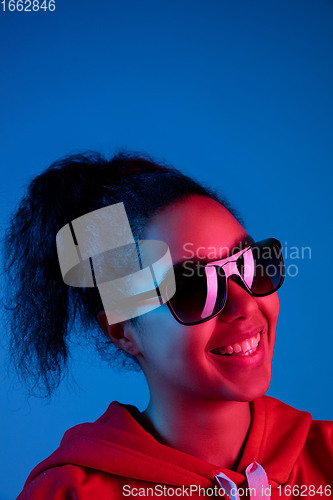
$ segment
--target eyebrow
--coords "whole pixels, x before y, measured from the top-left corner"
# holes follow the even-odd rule
[[[210,259],[204,260],[197,258],[195,255],[193,258],[180,260],[173,265],[174,271],[176,273],[183,270],[184,266],[184,263],[188,263],[188,268],[194,268],[199,264],[203,266],[208,264],[209,262],[213,262],[220,259],[213,258],[215,259]],[[225,258],[231,257],[234,254],[238,252],[247,246],[252,244],[256,241],[249,235],[248,235],[241,239],[237,241],[233,246],[231,251]],[[211,248],[213,247],[208,247]]]

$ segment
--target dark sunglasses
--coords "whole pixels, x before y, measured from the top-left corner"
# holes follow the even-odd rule
[[[168,307],[176,320],[183,325],[195,325],[203,323],[218,315],[226,305],[228,293],[228,278],[232,276],[235,281],[247,292],[253,297],[262,297],[270,295],[280,288],[284,280],[284,267],[281,244],[278,240],[271,238],[250,245],[229,257],[203,265],[197,265],[191,268],[183,265],[183,269],[175,274],[176,280],[176,290],[174,294],[174,285],[167,285],[165,289]]]

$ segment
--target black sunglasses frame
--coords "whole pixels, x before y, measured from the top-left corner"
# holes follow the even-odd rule
[[[264,248],[273,248],[274,246],[278,248],[279,252],[276,256],[280,261],[281,274],[279,284],[270,292],[262,294],[257,294],[252,291],[242,279],[239,275],[232,275],[235,279],[236,283],[250,295],[256,297],[261,297],[268,296],[276,292],[282,285],[284,281],[285,272],[284,263],[282,255],[282,246],[279,240],[273,238],[269,238],[249,245],[244,248],[244,252],[234,261],[232,254],[224,266],[228,262],[237,262],[238,260],[249,248],[258,246],[259,244]],[[198,266],[198,268],[204,268],[211,266],[218,268],[218,273],[223,273],[225,280],[225,291],[223,303],[217,312],[199,321],[193,322],[185,322],[181,320],[173,309],[169,299],[166,303],[172,315],[177,322],[185,326],[195,326],[206,322],[220,314],[223,310],[226,304],[228,296],[228,280],[230,276],[227,279],[223,270],[223,266],[215,266],[213,262],[202,266]]]

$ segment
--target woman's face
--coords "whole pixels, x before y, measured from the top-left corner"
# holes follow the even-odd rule
[[[178,323],[165,305],[141,317],[141,324],[137,334],[137,340],[140,353],[138,358],[148,381],[151,391],[175,393],[184,397],[215,400],[250,401],[265,393],[269,385],[277,319],[279,310],[279,302],[277,293],[261,298],[252,297],[233,280],[229,279],[229,288],[226,306],[220,314],[205,323],[193,326],[184,326]],[[144,239],[161,240],[168,244],[173,262],[188,260],[193,253],[200,261],[218,260],[230,255],[233,249],[249,238],[248,234],[238,221],[222,205],[207,197],[194,196],[190,199],[178,203],[165,209],[159,214],[152,218],[145,231]],[[245,356],[233,354],[228,356],[217,354],[219,348],[242,343],[258,335],[261,334],[258,349],[252,354]]]

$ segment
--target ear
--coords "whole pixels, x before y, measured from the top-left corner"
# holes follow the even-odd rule
[[[115,324],[109,325],[105,311],[100,311],[97,316],[98,321],[105,334],[111,339],[113,343],[130,354],[136,356],[141,353],[139,345],[138,337],[137,332],[130,321],[123,321]]]

